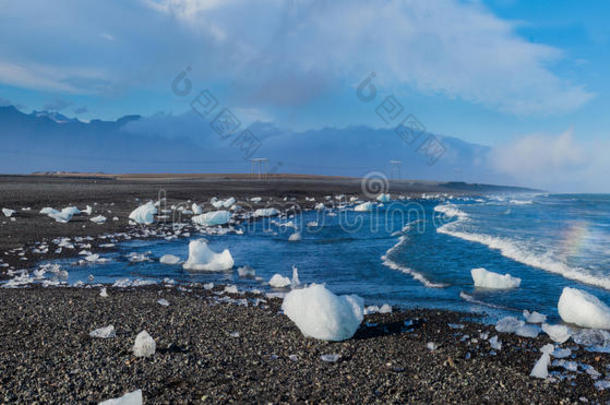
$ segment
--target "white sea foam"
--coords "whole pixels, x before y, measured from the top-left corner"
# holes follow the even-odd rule
[[[453,206],[447,205],[440,205],[435,207],[435,211],[444,213],[445,215],[457,218],[456,221],[440,226],[437,230],[438,233],[444,234],[468,241],[482,244],[494,250],[499,250],[502,255],[512,260],[553,273],[561,275],[565,278],[588,284],[598,286],[610,290],[610,279],[606,276],[599,276],[592,274],[583,268],[570,266],[553,258],[550,252],[543,254],[536,253],[529,251],[525,248],[518,245],[515,241],[505,238],[470,232],[465,232],[459,229],[461,226],[470,221],[470,217],[466,214]]]
[[[490,303],[486,303],[486,302],[475,299],[474,297],[462,291],[460,293],[460,298],[470,303],[478,305],[485,306],[496,309],[509,309],[506,307]]]
[[[381,256],[382,264],[394,270],[400,271],[411,276],[416,280],[420,282],[425,286],[431,288],[444,288],[449,286],[447,284],[439,283],[435,283],[429,280],[422,274],[410,268],[401,265],[397,263],[389,258],[407,239],[405,235],[401,236],[396,244],[386,251],[385,255]]]

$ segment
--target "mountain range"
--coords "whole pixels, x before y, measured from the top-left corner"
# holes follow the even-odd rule
[[[83,122],[56,112],[37,111],[27,114],[12,106],[0,107],[0,172],[9,174],[54,171],[102,172],[108,173],[199,172],[237,173],[250,171],[251,165],[250,158],[268,158],[266,170],[279,173],[295,173],[352,176],[363,176],[372,171],[379,171],[390,177],[427,180],[479,182],[501,184],[511,184],[511,179],[495,171],[490,163],[490,147],[466,142],[457,138],[411,131],[411,139],[402,135],[393,128],[373,128],[362,126],[295,131],[279,128],[272,123],[258,122],[234,130],[232,123],[206,119],[193,111],[178,115],[159,114],[149,117],[129,115],[114,121],[95,120]],[[435,140],[435,155],[425,147],[427,140]],[[393,164],[389,161],[401,161]]]

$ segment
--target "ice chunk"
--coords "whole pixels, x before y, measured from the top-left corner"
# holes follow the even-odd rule
[[[354,209],[354,211],[359,212],[365,212],[372,211],[373,207],[373,204],[370,202],[366,202],[356,206]]]
[[[390,194],[385,194],[383,193],[378,196],[377,196],[376,200],[382,203],[385,203],[390,202]]]
[[[248,266],[242,266],[237,269],[239,277],[245,278],[250,277],[254,277],[255,275],[255,270],[252,268]]]
[[[509,274],[502,275],[497,273],[491,272],[483,268],[471,269],[471,275],[474,281],[476,287],[495,289],[504,289],[519,288],[521,281],[521,279],[513,277]]]
[[[100,290],[100,294],[99,294],[100,296],[106,298],[104,297],[108,297],[108,295],[106,287],[102,287]]]
[[[325,207],[324,203],[317,203],[314,208],[316,210],[324,210],[325,208]]]
[[[554,349],[554,347],[551,343],[541,348],[542,355],[535,365],[533,369],[529,375],[536,378],[545,379],[548,377],[548,367],[551,363],[550,354]]]
[[[234,197],[230,197],[222,202],[222,206],[225,208],[229,208],[233,205],[234,205],[236,201]]]
[[[201,206],[195,203],[193,203],[191,208],[194,215],[199,215],[203,213],[203,210]]]
[[[136,337],[134,345],[132,349],[135,356],[138,357],[148,357],[154,355],[156,348],[156,344],[154,340],[147,332],[148,331],[142,330]]]
[[[297,267],[293,265],[292,267],[293,273],[292,272],[291,288],[295,288],[299,286],[301,284],[298,272],[298,268]]]
[[[604,391],[602,390],[610,389],[610,380],[602,380],[600,381],[599,381],[594,384],[595,388],[599,391]]]
[[[258,203],[262,201],[262,198],[260,197],[253,197],[249,199],[251,200],[249,201],[255,202],[253,203]]]
[[[2,208],[2,213],[7,217],[11,217],[15,212],[15,210],[10,209],[6,208]]]
[[[90,221],[91,221],[97,224],[101,224],[105,223],[107,219],[105,216],[99,215],[91,218],[90,217]]]
[[[39,212],[40,214],[45,215],[56,214],[60,212],[61,211],[56,210],[51,207],[43,207]]]
[[[572,338],[574,342],[580,345],[587,346],[600,346],[602,347],[610,345],[610,334],[608,331],[593,329],[594,330],[584,329],[573,333]]]
[[[437,344],[433,342],[428,342],[426,346],[428,350],[433,351],[434,351],[439,348],[438,344]]]
[[[145,204],[140,206],[131,212],[129,216],[129,219],[139,224],[144,224],[149,225],[154,223],[154,215],[157,214],[157,209],[152,201]]]
[[[192,222],[198,225],[204,226],[208,226],[225,225],[230,221],[231,217],[231,213],[225,210],[221,210],[219,211],[213,211],[198,215],[191,218]]]
[[[166,300],[166,299],[160,298],[162,299],[157,300],[157,302],[159,305],[166,306],[166,307],[170,305],[169,301]]]
[[[535,311],[531,312],[524,310],[523,315],[526,320],[526,322],[534,324],[540,324],[545,322],[547,318],[546,315],[539,313]]]
[[[305,336],[311,337],[322,340],[339,341],[351,338],[358,328],[363,319],[363,299],[355,295],[336,296],[323,285],[313,284],[306,288],[292,290],[284,299],[282,306],[284,312],[296,325]]]
[[[299,232],[293,232],[289,237],[289,241],[300,241],[301,239],[301,233]]]
[[[108,325],[110,326],[100,328],[94,330],[89,333],[90,337],[97,338],[109,338],[116,337],[116,334],[115,329],[113,325]]]
[[[233,285],[227,285],[229,286],[225,286],[223,291],[230,294],[238,294],[239,292],[237,286]]]
[[[197,240],[194,240],[189,243],[189,256],[187,261],[183,264],[183,268],[187,270],[212,271],[222,271],[231,269],[234,265],[234,261],[229,250],[225,249],[222,253],[218,253],[214,252],[209,248],[205,239],[201,239]]]
[[[610,308],[593,295],[581,290],[569,287],[565,287],[559,300],[558,305],[558,313],[565,322],[575,324],[582,327],[594,329],[610,329]]]
[[[48,216],[55,220],[56,222],[63,223],[67,223],[72,219],[73,215],[72,211],[64,209],[65,210],[59,211],[53,210],[48,212]]]
[[[325,354],[320,356],[321,360],[325,362],[336,362],[339,360],[340,356],[341,355],[335,354]]]
[[[142,390],[137,390],[126,394],[118,398],[110,399],[106,400],[102,402],[98,403],[98,405],[142,405],[143,403]]]
[[[279,211],[275,208],[260,208],[262,209],[257,209],[253,214],[254,217],[267,217],[279,215]]]
[[[270,280],[269,281],[269,285],[276,288],[283,288],[287,287],[291,285],[291,281],[290,278],[282,276],[283,275],[278,274],[274,274]]]
[[[210,282],[211,283],[207,283],[203,285],[203,288],[206,290],[212,290],[214,287],[214,283]]]
[[[538,326],[534,325],[526,324],[527,325],[523,325],[516,329],[514,333],[518,336],[532,338],[536,338],[540,332],[540,328]]]
[[[91,215],[92,213],[92,207],[88,205],[86,205],[86,209],[81,212],[84,213],[88,215]]]
[[[561,344],[567,341],[571,336],[571,330],[567,326],[563,325],[552,325],[544,323],[542,326],[542,330],[555,342]]]
[[[180,258],[174,255],[168,254],[164,255],[159,259],[159,262],[163,264],[174,265],[179,263],[180,262]]]
[[[493,336],[489,341],[490,347],[494,350],[500,351],[502,348],[502,343],[498,338],[498,336]]]
[[[552,356],[555,358],[561,359],[569,357],[572,353],[573,352],[569,349],[565,349],[557,348],[552,352]]]
[[[508,316],[500,320],[496,323],[495,327],[498,332],[507,333],[514,333],[520,328],[525,325],[525,322],[517,319],[517,318]]]
[[[385,314],[390,313],[392,313],[392,307],[388,304],[386,303],[381,306],[379,310],[379,313]]]
[[[70,207],[64,207],[66,208],[62,209],[62,212],[68,213],[72,215],[77,215],[81,213],[81,212],[78,208],[73,206],[68,206]]]

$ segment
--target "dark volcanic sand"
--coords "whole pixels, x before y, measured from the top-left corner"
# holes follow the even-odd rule
[[[333,344],[304,338],[288,318],[278,313],[280,300],[270,301],[269,308],[235,306],[227,303],[212,305],[215,295],[196,287],[191,292],[157,286],[133,289],[109,289],[110,298],[100,298],[98,289],[52,288],[0,289],[0,399],[7,403],[61,403],[96,402],[142,388],[145,403],[217,402],[482,403],[574,403],[583,397],[594,403],[610,401],[610,392],[597,392],[589,375],[581,373],[572,381],[552,382],[529,378],[529,374],[540,354],[534,350],[549,342],[543,335],[536,340],[498,334],[505,345],[496,356],[491,356],[488,342],[459,342],[463,333],[478,338],[479,332],[490,328],[463,320],[464,315],[445,311],[416,310],[367,316],[353,340]],[[191,199],[200,203],[214,196],[243,198],[254,195],[279,197],[294,196],[301,202],[305,196],[360,192],[360,183],[349,180],[310,181],[289,179],[267,183],[233,179],[185,181],[70,180],[27,177],[0,178],[0,207],[17,208],[32,206],[31,213],[18,212],[15,223],[2,217],[0,229],[1,251],[60,236],[92,235],[128,230],[126,215],[139,204],[134,199],[156,199],[159,188],[165,188],[170,203]],[[86,216],[61,225],[37,213],[44,206],[60,208],[72,203],[82,208],[97,201],[95,211],[110,218],[105,225],[92,224]],[[136,335],[145,328],[157,342],[157,353],[150,359],[137,359],[130,351]],[[591,365],[605,375],[610,357],[580,350],[576,360]],[[117,329],[117,337],[103,340],[88,337],[91,330],[111,324]],[[33,258],[26,262],[13,255],[2,257],[17,268],[33,266]],[[324,363],[319,355],[336,353],[342,355],[338,363]],[[449,329],[447,322],[466,323],[464,330]],[[403,321],[421,318],[409,332]],[[171,302],[168,308],[155,303],[160,296]],[[432,353],[426,347],[428,341],[441,345]],[[115,214],[122,219],[116,223],[109,220]],[[239,338],[229,335],[239,331]]]

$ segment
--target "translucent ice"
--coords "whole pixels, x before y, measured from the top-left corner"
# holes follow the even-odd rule
[[[475,286],[478,287],[494,289],[508,289],[520,287],[521,279],[513,277],[509,274],[502,275],[497,273],[491,272],[483,268],[471,269],[471,275],[474,281]]]

